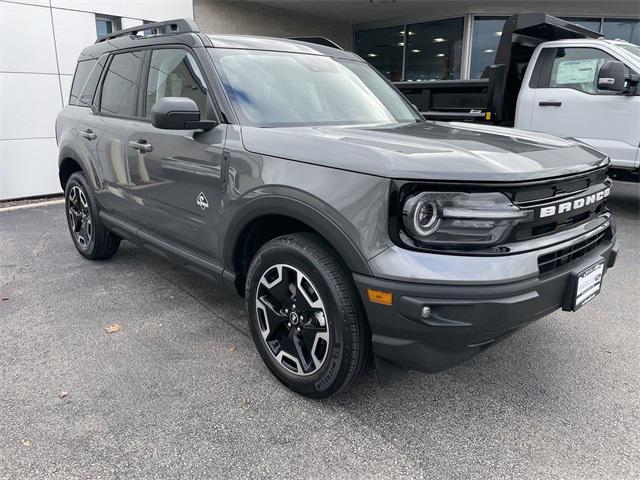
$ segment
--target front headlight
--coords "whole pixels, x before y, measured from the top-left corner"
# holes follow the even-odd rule
[[[514,226],[521,222],[532,220],[532,212],[519,209],[502,193],[426,192],[421,192],[407,198],[402,207],[402,214],[404,229],[407,235],[421,247],[450,248],[480,248],[496,245],[504,241]]]

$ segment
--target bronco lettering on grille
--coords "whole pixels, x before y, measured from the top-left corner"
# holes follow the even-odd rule
[[[539,213],[539,217],[542,218],[569,212],[575,210],[600,202],[610,195],[610,188],[606,188],[596,193],[568,201],[540,208]]]

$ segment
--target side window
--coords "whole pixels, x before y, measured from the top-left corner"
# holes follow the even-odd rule
[[[75,72],[72,84],[69,101],[69,105],[78,105],[80,101],[80,96],[90,74],[97,62],[97,60],[88,60],[84,61],[78,62]]]
[[[187,97],[193,99],[200,109],[202,119],[212,119],[212,111],[211,104],[208,98],[206,84],[195,60],[188,52],[182,49],[159,49],[152,52],[146,92],[146,116],[149,117],[152,106],[160,99],[166,97]]]
[[[547,88],[571,88],[589,94],[598,94],[597,79],[600,67],[607,61],[615,61],[616,59],[610,55],[600,50],[593,48],[570,48],[557,48],[553,62]]]
[[[129,52],[115,55],[109,66],[103,82],[100,106],[101,111],[115,115],[128,116],[137,116],[138,95],[140,88],[140,75],[142,66],[143,52]]]

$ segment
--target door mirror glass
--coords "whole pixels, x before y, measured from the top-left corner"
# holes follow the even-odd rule
[[[150,115],[152,125],[158,129],[179,130],[202,129],[207,130],[213,128],[217,123],[213,121],[200,121],[200,111],[196,103],[193,99],[185,97],[165,97],[158,100],[151,109]]]
[[[625,88],[625,68],[624,64],[618,61],[608,61],[603,64],[598,73],[598,89],[619,92],[623,92]]]

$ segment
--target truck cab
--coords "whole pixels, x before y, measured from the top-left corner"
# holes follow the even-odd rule
[[[640,166],[640,97],[627,84],[622,92],[600,89],[598,83],[599,70],[608,62],[619,62],[623,64],[625,76],[636,75],[640,72],[640,47],[626,42],[600,39],[573,39],[548,42],[539,45],[534,52],[529,67],[526,71],[517,101],[514,127],[518,128],[573,137],[594,147],[611,157],[614,174],[624,178]]]

